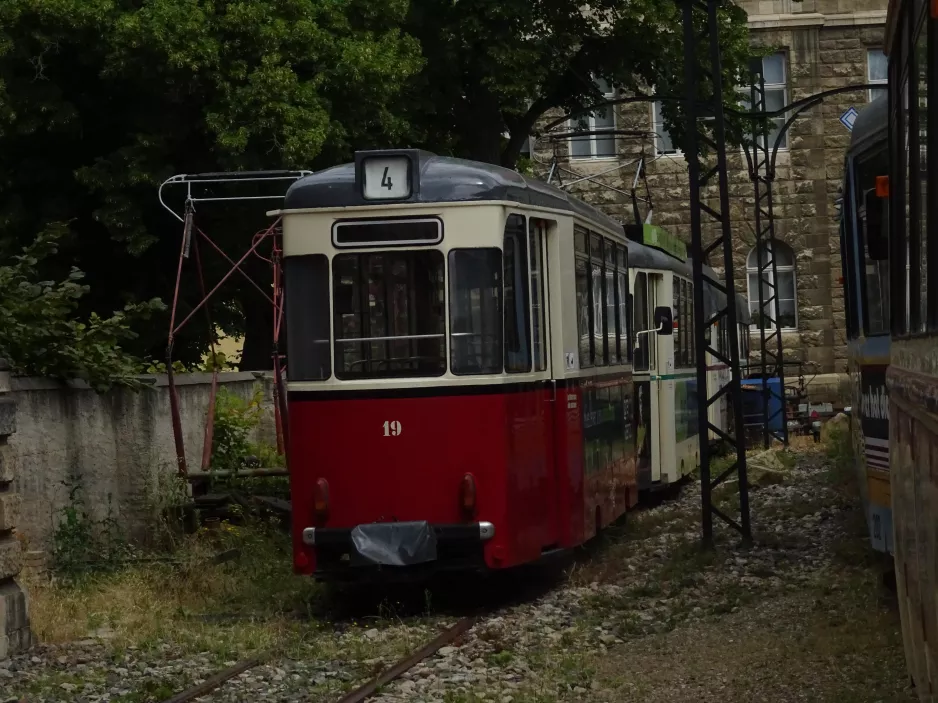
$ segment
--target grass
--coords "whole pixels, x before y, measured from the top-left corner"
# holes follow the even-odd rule
[[[320,593],[311,579],[292,575],[288,537],[260,525],[239,528],[224,523],[217,531],[205,530],[186,539],[175,554],[175,563],[136,563],[112,573],[90,574],[73,579],[30,583],[32,624],[39,638],[46,643],[63,643],[84,638],[105,627],[111,644],[116,648],[133,646],[145,649],[165,641],[184,651],[208,651],[223,659],[266,650],[277,650],[294,645],[302,636],[296,615],[309,614]],[[222,564],[211,564],[212,555],[235,547],[241,550],[241,558]]]
[[[74,695],[80,695],[85,683],[106,688],[102,678],[111,666],[123,666],[126,657],[136,661],[155,662],[188,657],[205,660],[212,670],[247,657],[261,655],[306,661],[341,662],[349,677],[298,682],[303,690],[328,699],[374,675],[383,662],[396,660],[425,642],[436,626],[433,616],[418,622],[401,620],[390,605],[374,606],[367,617],[332,623],[322,616],[328,615],[332,596],[309,577],[293,575],[289,537],[273,527],[258,523],[238,528],[222,522],[221,528],[201,531],[184,539],[172,555],[173,563],[132,563],[114,571],[86,574],[70,579],[50,579],[29,583],[32,626],[42,643],[59,644],[100,636],[105,652],[95,654],[93,664],[79,672],[62,672],[53,664],[32,670],[24,695],[63,694],[62,684],[75,684]],[[134,689],[110,700],[125,703],[150,703],[161,700],[193,683],[194,672],[185,669],[167,678],[152,678],[129,685]],[[212,556],[233,548],[240,549],[241,557],[228,563],[212,564]]]

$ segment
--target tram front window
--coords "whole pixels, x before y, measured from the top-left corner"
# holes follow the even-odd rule
[[[425,250],[346,254],[336,255],[333,261],[335,354],[335,374],[339,379],[439,376],[445,372],[444,265],[442,252]]]
[[[502,253],[496,248],[452,250],[449,254],[450,323],[451,347],[451,369],[454,374],[500,374],[503,368],[501,287]]]
[[[288,357],[291,361],[286,370],[290,381],[320,381],[328,379],[331,375],[329,345],[330,341],[328,297],[329,293],[329,264],[326,256],[321,254],[286,257],[285,263],[287,337]]]

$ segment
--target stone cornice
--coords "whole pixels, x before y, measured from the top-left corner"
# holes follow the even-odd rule
[[[879,10],[827,15],[819,13],[780,14],[768,15],[750,15],[748,19],[748,27],[753,30],[766,29],[783,29],[816,27],[825,28],[855,26],[884,25],[886,21],[886,11]]]

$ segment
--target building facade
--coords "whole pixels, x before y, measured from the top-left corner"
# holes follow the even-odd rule
[[[783,139],[777,156],[774,195],[778,305],[777,315],[782,324],[786,360],[799,363],[812,401],[837,402],[846,369],[846,330],[841,275],[838,198],[846,149],[850,139],[850,108],[861,109],[878,91],[859,90],[830,97],[797,119]],[[686,161],[664,128],[659,104],[641,103],[615,107],[587,119],[586,126],[592,133],[612,128],[629,134],[556,137],[543,133],[534,143],[535,169],[544,178],[553,169],[551,180],[627,223],[634,220],[630,195],[636,175],[637,161],[644,156],[647,187],[640,181],[637,194],[650,199],[652,222],[670,229],[689,242],[690,203]],[[751,41],[769,52],[763,61],[768,111],[827,90],[862,84],[886,84],[886,60],[882,52],[887,0],[736,0],[748,12]],[[741,148],[728,153],[736,291],[748,296],[755,319],[759,307],[755,262],[754,188]],[[752,327],[753,349],[758,349],[759,328]],[[714,207],[718,205],[714,189],[704,195]],[[582,129],[581,123],[570,124],[563,131]],[[647,204],[641,203],[641,217],[647,215]],[[720,272],[720,260],[709,262]],[[612,97],[612,88],[601,86]],[[786,120],[779,118],[776,129]]]

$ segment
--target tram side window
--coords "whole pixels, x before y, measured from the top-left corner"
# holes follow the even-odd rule
[[[847,223],[852,221],[852,210],[849,197],[843,197],[840,227],[841,263],[843,278],[843,292],[845,303],[845,316],[847,339],[857,339],[859,327],[859,317],[855,297],[857,288],[854,278],[856,255],[854,237],[850,235]],[[848,180],[852,164],[848,162],[845,170]]]
[[[688,285],[686,280],[681,279],[680,283],[681,291],[680,325],[682,330],[681,341],[681,365],[685,367],[689,366],[690,339],[690,330],[688,316]]]
[[[529,222],[529,247],[531,282],[531,301],[533,325],[533,344],[534,366],[536,371],[544,371],[547,367],[547,336],[546,302],[544,288],[544,284],[546,277],[545,256],[544,251],[546,244],[547,225],[546,221],[531,218]]]
[[[504,236],[504,322],[505,370],[509,373],[522,373],[531,371],[530,318],[528,279],[527,234],[525,219],[522,215],[510,215],[506,224]]]
[[[674,351],[674,366],[679,367],[687,366],[687,329],[686,310],[684,300],[685,291],[683,279],[674,278],[674,285],[677,290],[677,308],[676,312],[678,333],[677,347]]]
[[[329,309],[329,268],[327,256],[320,254],[285,257],[286,312],[288,357],[291,361],[287,368],[289,381],[319,381],[328,379],[331,374]]]
[[[501,292],[502,253],[496,248],[478,249],[456,249],[449,252],[449,270],[451,371],[455,374],[500,374],[503,367]]]
[[[648,288],[646,272],[638,272],[635,278],[633,301],[634,308],[633,317],[634,328],[637,336],[635,353],[633,357],[635,370],[649,371],[649,335],[639,333],[648,330]]]
[[[693,336],[691,328],[691,313],[690,284],[686,281],[681,281],[681,285],[684,289],[684,366],[693,366]]]
[[[917,81],[915,103],[911,106],[916,112],[918,131],[912,136],[917,140],[913,163],[916,167],[910,174],[914,181],[912,187],[916,189],[918,210],[917,233],[912,245],[915,249],[910,256],[910,263],[918,280],[918,291],[912,291],[911,303],[914,309],[912,333],[925,331],[927,324],[928,279],[930,263],[927,248],[928,228],[928,113],[929,63],[929,19],[920,28],[914,50],[917,57],[915,67],[918,75],[912,78]],[[936,6],[932,2],[932,13]]]
[[[389,252],[340,254],[333,258],[334,340],[335,374],[341,379],[432,376],[442,375],[446,369],[444,310],[444,265],[442,252],[425,250]]]
[[[627,250],[620,245],[616,250],[617,275],[616,284],[618,314],[619,348],[619,363],[626,363],[632,361],[632,354],[628,290],[628,282],[629,278],[627,262]]]
[[[869,156],[858,158],[855,191],[858,209],[857,217],[862,243],[862,266],[863,276],[861,293],[865,334],[872,336],[890,333],[889,261],[888,246],[889,233],[887,200],[876,195],[876,177],[888,173],[888,152],[885,144]]]
[[[697,366],[697,341],[693,334],[696,328],[694,324],[694,283],[687,283],[687,366]]]
[[[592,282],[593,331],[593,361],[596,366],[603,366],[607,364],[606,333],[606,317],[604,307],[604,285],[602,240],[600,236],[590,232],[590,259]]]
[[[579,340],[579,368],[592,368],[592,359],[591,342],[592,338],[591,323],[593,315],[590,300],[589,266],[587,244],[588,233],[585,229],[574,226],[575,271],[576,302],[577,310],[577,328]]]
[[[672,276],[672,300],[673,316],[677,323],[677,333],[673,337],[673,356],[675,367],[681,366],[681,361],[680,356],[682,347],[681,342],[683,333],[682,308],[680,280],[677,276]]]
[[[607,240],[603,240],[604,265],[605,336],[609,364],[616,364],[620,362],[617,344],[618,336],[618,316],[616,312],[615,285],[615,245]]]

